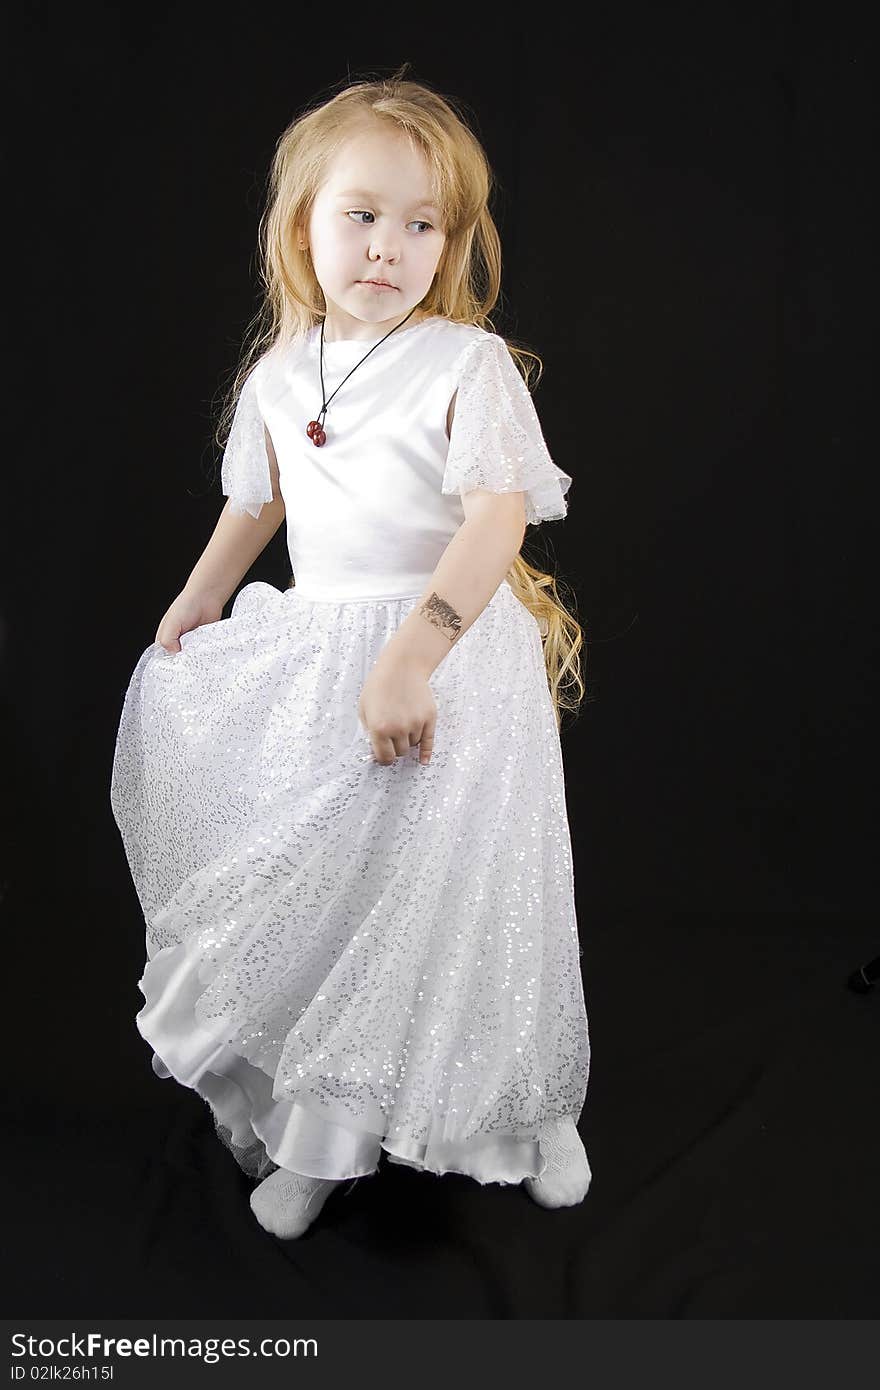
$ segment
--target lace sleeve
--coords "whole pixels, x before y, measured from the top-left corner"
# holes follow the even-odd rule
[[[567,509],[565,495],[573,479],[552,463],[529,390],[501,335],[489,334],[476,340],[463,352],[449,445],[441,488],[442,493],[463,492],[479,487],[496,492],[523,491],[527,524],[566,517]]]
[[[232,513],[239,514],[246,512],[258,519],[263,504],[273,501],[270,467],[265,438],[265,427],[257,397],[257,381],[260,365],[260,361],[248,375],[240,392],[224,452],[221,469],[222,493],[230,499]]]

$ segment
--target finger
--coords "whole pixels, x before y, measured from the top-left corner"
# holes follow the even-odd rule
[[[434,737],[436,721],[432,720],[425,725],[420,743],[419,763],[424,765],[429,763],[431,758],[434,746]]]
[[[396,756],[404,757],[408,752],[410,747],[410,735],[401,735],[393,737],[392,742],[395,749]]]
[[[390,737],[372,734],[371,739],[375,760],[383,765],[389,765],[395,763],[397,754],[393,743]]]

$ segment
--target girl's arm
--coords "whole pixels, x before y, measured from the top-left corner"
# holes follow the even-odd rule
[[[465,349],[457,367],[458,383],[447,412],[447,433],[450,442],[441,487],[443,494],[460,494],[465,519],[445,550],[422,597],[380,653],[379,662],[385,670],[408,666],[427,679],[455,642],[472,625],[496,591],[519,552],[527,524],[565,515],[564,493],[572,479],[552,462],[532,398],[503,338],[493,333],[479,335]]]
[[[184,593],[215,597],[223,607],[252,565],[275,534],[285,517],[286,509],[280,490],[278,461],[268,429],[263,429],[271,481],[272,501],[263,504],[257,519],[247,513],[232,513],[228,499],[212,536],[185,585]]]
[[[222,606],[226,603],[254,562],[277,531],[286,516],[284,500],[280,496],[263,505],[258,520],[247,514],[233,514],[227,500],[211,538],[188,578],[183,592],[216,597]]]
[[[499,493],[474,488],[462,497],[466,518],[444,551],[421,598],[383,648],[378,661],[385,665],[400,662],[420,670],[426,679],[434,671],[455,641],[472,625],[501,584],[522,545],[526,527],[523,493]]]

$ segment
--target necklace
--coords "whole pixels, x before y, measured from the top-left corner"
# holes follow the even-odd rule
[[[416,304],[406,318],[374,345],[343,379],[328,399],[325,396],[323,370],[324,318],[321,322],[320,347],[320,357],[319,362],[322,399],[322,406],[317,419],[309,422],[306,428],[306,433],[314,445],[323,446],[326,441],[326,433],[323,427],[323,420],[326,416],[327,408],[330,402],[341,387],[369,355],[395,331],[403,326],[418,306]]]

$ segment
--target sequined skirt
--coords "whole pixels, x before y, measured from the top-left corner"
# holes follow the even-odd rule
[[[421,766],[417,750],[387,766],[377,763],[357,715],[357,699],[373,662],[420,596],[377,601],[323,601],[254,581],[239,592],[229,617],[183,635],[176,655],[154,644],[141,654],[125,694],[113,761],[111,802],[146,925],[146,965],[139,983],[145,1002],[136,1020],[157,1073],[192,1088],[208,1103],[219,1134],[244,1170],[259,1177],[277,1165],[314,1176],[344,1178],[375,1172],[381,1156],[433,1173],[460,1172],[483,1182],[516,1183],[545,1169],[539,1138],[545,1118],[581,1115],[590,1059],[561,752],[536,621],[505,582],[429,677],[438,712],[432,760]]]

